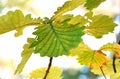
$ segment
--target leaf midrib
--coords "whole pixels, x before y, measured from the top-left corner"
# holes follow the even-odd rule
[[[49,23],[50,27],[52,30],[57,40],[59,41],[63,48],[66,53],[67,51],[64,46],[62,42],[59,38],[59,37],[55,31],[56,30],[52,27],[55,27],[51,24],[53,23]]]

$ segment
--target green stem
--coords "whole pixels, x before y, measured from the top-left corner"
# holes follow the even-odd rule
[[[48,67],[45,74],[43,79],[46,79],[48,74],[49,74],[50,69],[52,64],[53,57],[50,57],[50,58],[49,62]]]

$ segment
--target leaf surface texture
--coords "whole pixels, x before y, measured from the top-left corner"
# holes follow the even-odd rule
[[[53,56],[57,57],[55,56],[65,55],[69,55],[69,50],[72,48],[74,48],[78,46],[78,45],[82,40],[81,36],[85,34],[82,32],[85,27],[83,26],[84,27],[79,27],[79,24],[75,24],[75,25],[68,24],[69,20],[65,20],[59,24],[55,23],[48,23],[43,24],[36,28],[36,31],[32,34],[36,35],[36,39],[31,46],[31,47],[35,47],[35,51],[33,52],[38,53],[40,53],[41,56],[47,56],[51,57]]]

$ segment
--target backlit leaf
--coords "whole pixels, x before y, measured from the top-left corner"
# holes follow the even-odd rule
[[[15,70],[15,74],[20,73],[21,73],[25,65],[29,59],[32,54],[33,50],[33,48],[29,48],[29,47],[33,41],[35,39],[31,38],[28,38],[28,44],[25,44],[23,48],[24,48],[24,49],[21,54],[22,58],[22,59],[18,66],[17,67],[16,72]]]
[[[69,21],[69,25],[70,24],[74,25],[80,23],[79,26],[84,26],[87,22],[88,24],[88,20],[83,17],[85,16],[81,16],[79,15],[74,17]]]
[[[116,43],[109,43],[107,44],[102,46],[100,49],[106,51],[110,51],[115,54],[116,57],[120,58],[120,45]]]
[[[65,20],[69,20],[74,17],[72,16],[74,15],[68,14],[66,15],[62,15],[56,18],[57,19],[53,22],[57,24],[60,23],[64,22]]]
[[[85,16],[89,19],[91,19],[93,17],[93,13],[94,12],[90,11],[88,12],[83,16]]]
[[[120,71],[110,76],[110,79],[120,79]]]
[[[71,54],[71,56],[80,56],[82,52],[83,53],[86,51],[94,51],[92,49],[83,43],[80,43],[78,47],[70,50]]]
[[[78,58],[77,59],[80,64],[86,65],[92,68],[95,67],[100,67],[104,65],[107,61],[107,59],[106,55],[102,53],[103,52],[99,50],[97,51],[86,51],[80,54]]]
[[[109,75],[108,76],[116,74],[117,73],[114,73],[113,67],[112,63],[113,63],[112,59],[109,59],[107,63],[105,63],[107,64],[102,66],[102,70],[104,71],[105,75]],[[99,67],[97,68],[98,67],[91,69],[91,73],[92,72],[95,74],[99,75],[103,75]],[[120,72],[120,64],[119,60],[116,60],[115,64],[116,66],[117,72]]]
[[[114,19],[107,17],[109,16],[101,15],[97,15],[91,18],[92,23],[91,21],[90,24],[90,25],[86,27],[87,28],[83,31],[86,33],[90,35],[92,35],[98,38],[102,37],[103,35],[109,33],[109,32],[113,32],[114,28],[116,25],[113,20]]]
[[[72,56],[76,56],[77,54],[78,58],[77,59],[80,64],[86,65],[93,68],[94,67],[100,67],[106,63],[107,61],[107,56],[100,50],[93,50],[86,45],[82,43],[76,48],[71,50],[71,54]]]
[[[73,25],[79,24],[80,27],[86,25],[84,24],[88,23],[88,20],[84,18],[84,16],[79,15],[75,16],[68,14],[66,15],[62,15],[57,18],[56,19],[54,22],[54,23],[58,23],[56,24],[61,23],[65,21],[69,20],[68,24]]]
[[[54,17],[53,15],[52,20],[54,20],[58,17],[62,15],[64,13],[72,10],[83,4],[86,0],[73,0],[65,2],[65,4],[61,7],[59,7],[57,11],[56,10]]]
[[[61,75],[62,75],[63,70],[61,68],[55,67],[51,67],[46,79],[62,79]],[[47,68],[45,66],[44,68],[40,68],[32,71],[30,74],[30,79],[43,79],[44,76],[46,72]]]
[[[106,0],[87,0],[85,5],[84,5],[88,10],[92,10],[94,8],[98,7],[101,3],[105,1]]]
[[[19,32],[14,35],[17,36],[18,36],[22,34],[22,30],[27,26],[33,25],[37,25],[40,24],[41,20],[42,19],[32,19],[30,14],[29,14],[25,16],[23,14],[20,10],[16,10],[15,12],[11,11],[9,11],[6,15],[0,16],[0,34],[1,34],[14,30],[18,31]]]
[[[83,31],[85,27],[81,27],[77,26],[80,24],[72,25],[68,24],[69,20],[66,20],[64,21],[63,22],[59,24],[53,23],[45,23],[36,28],[36,31],[32,34],[36,35],[36,39],[31,46],[31,47],[35,47],[35,49],[34,53],[40,53],[41,56],[47,56],[51,57],[55,56],[56,58],[56,56],[65,55],[69,55],[69,51],[72,47],[73,48],[77,47],[80,42],[82,41],[81,36],[85,34],[81,31]]]

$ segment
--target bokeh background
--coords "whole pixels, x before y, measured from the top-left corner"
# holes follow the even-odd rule
[[[14,36],[15,31],[11,31],[11,32],[0,35],[0,79],[29,79],[29,72],[40,67],[43,67],[48,65],[48,63],[49,59],[46,57],[41,57],[37,54],[33,54],[33,55],[28,62],[25,67],[22,73],[17,75],[14,75],[14,72],[21,59],[21,53],[23,48],[24,43],[26,43],[27,36],[28,37],[34,37],[32,34],[33,29],[34,29],[33,27],[29,27],[24,30],[24,35],[16,38]],[[14,10],[18,9],[22,10],[24,14],[32,13],[32,17],[39,17],[39,16],[43,18],[46,17],[51,17],[57,9],[57,7],[62,6],[62,5],[66,0],[0,0],[0,16],[4,14],[10,10]],[[115,23],[119,24],[117,25],[119,26],[115,28],[114,33],[110,33],[106,35],[103,36],[103,38],[97,39],[91,36],[87,35],[85,35],[83,36],[84,42],[88,44],[91,48],[96,49],[97,49],[102,45],[108,42],[115,42],[120,39],[119,37],[118,37],[116,41],[116,36],[120,36],[119,35],[120,27],[120,0],[106,0],[105,2],[101,4],[98,8],[94,9],[94,12],[97,14],[102,14],[107,15],[113,18],[114,18]],[[55,58],[52,65],[62,67],[64,70],[62,75],[63,77],[63,79],[105,79],[101,76],[96,75],[92,73],[91,73],[89,68],[86,66],[78,64],[75,58],[76,57],[72,57],[60,56],[62,57]],[[81,6],[76,9],[70,12],[71,13],[72,13],[75,15],[79,14],[83,15],[88,11],[82,6]],[[108,77],[107,77],[108,79],[110,78]],[[93,42],[94,40],[94,44]]]

